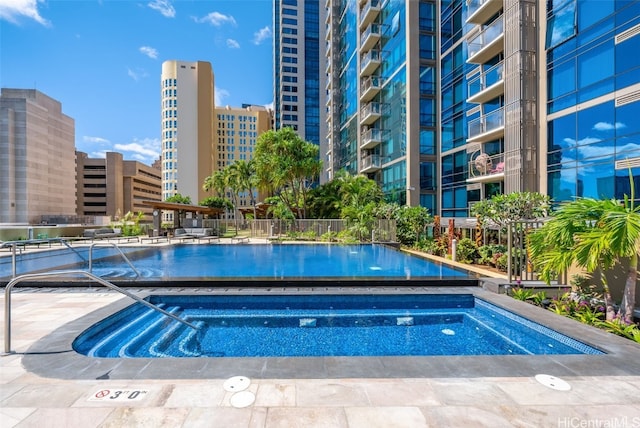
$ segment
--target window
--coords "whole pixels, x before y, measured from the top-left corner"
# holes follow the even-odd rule
[[[548,49],[558,45],[572,37],[576,34],[576,0],[567,0],[569,1],[557,2],[563,4],[553,5],[553,13],[548,20],[547,26],[546,43],[546,48]]]
[[[549,72],[549,99],[551,100],[559,97],[562,95],[575,91],[576,87],[576,76],[575,61],[573,58],[568,61],[554,66]]]
[[[602,44],[591,49],[578,57],[578,82],[579,88],[583,88],[589,85],[614,75],[614,48],[613,39],[609,39],[606,43]]]

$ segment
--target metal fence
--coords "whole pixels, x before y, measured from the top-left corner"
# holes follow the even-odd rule
[[[219,234],[223,235],[231,231],[254,238],[275,239],[284,239],[288,238],[300,240],[324,241],[335,240],[337,235],[349,228],[348,224],[345,220],[337,219],[311,219],[281,220],[277,219],[239,220],[236,227],[235,220],[227,220],[210,219],[204,220],[203,227],[212,228]],[[372,227],[363,231],[360,240],[367,242],[388,242],[393,243],[397,242],[396,235],[396,220],[376,220]]]
[[[508,241],[508,259],[507,272],[509,282],[520,280],[523,281],[532,281],[537,280],[537,276],[532,264],[528,247],[528,241],[527,236],[531,231],[541,227],[545,222],[542,220],[521,220],[509,222],[507,235]],[[562,278],[558,278],[558,283],[566,284],[566,278],[561,274]]]

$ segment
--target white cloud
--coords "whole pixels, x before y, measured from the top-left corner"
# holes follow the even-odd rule
[[[268,104],[264,105],[265,108],[269,110],[274,110],[274,103],[273,101]]]
[[[43,0],[0,0],[0,20],[3,19],[13,23],[17,23],[19,17],[26,17],[34,20],[44,26],[51,27],[51,23],[40,15],[38,9],[38,3],[43,2]]]
[[[154,0],[147,4],[151,8],[160,12],[164,16],[168,18],[174,18],[176,13],[175,9],[169,0]]]
[[[157,59],[158,55],[158,51],[154,48],[147,46],[143,46],[139,48],[139,51],[143,54],[153,59]]]
[[[263,28],[254,33],[253,43],[257,45],[259,45],[264,41],[270,38],[272,33],[271,34],[271,29],[267,26]]]
[[[602,141],[602,139],[598,138],[590,137],[586,137],[586,138],[576,141],[575,139],[569,138],[564,138],[563,141],[568,144],[572,146],[577,145],[581,146],[590,144]]]
[[[227,90],[216,87],[215,88],[215,105],[218,106],[223,106],[224,104],[224,99],[229,98],[230,94]]]
[[[613,124],[606,122],[599,122],[594,125],[593,130],[602,131],[610,131],[610,130],[626,128],[626,124],[619,122],[615,122],[617,123]]]
[[[227,39],[226,42],[227,47],[234,49],[236,49],[240,48],[240,45],[236,40],[232,39]]]
[[[108,144],[111,142],[108,140],[100,137],[84,136],[83,137],[83,142],[91,143],[104,144]]]
[[[161,144],[159,140],[148,138],[140,140],[134,138],[133,141],[127,144],[114,144],[112,148],[116,151],[122,152],[125,159],[134,159],[143,162],[148,162],[149,164],[156,160],[160,155],[159,149]]]
[[[224,24],[231,24],[235,26],[236,22],[234,17],[229,15],[225,15],[218,12],[212,12],[207,15],[201,18],[194,17],[195,22],[200,23],[208,23],[214,26],[220,26]]]
[[[127,73],[129,77],[136,81],[139,81],[140,79],[148,77],[148,73],[145,70],[141,69],[132,70],[131,68],[127,68]]]
[[[110,150],[102,150],[100,151],[95,151],[88,154],[90,158],[106,158],[106,153]]]

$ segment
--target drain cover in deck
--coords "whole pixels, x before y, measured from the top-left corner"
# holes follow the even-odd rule
[[[249,391],[243,391],[234,394],[230,399],[230,403],[233,407],[238,408],[242,408],[247,407],[253,404],[255,400],[255,394]]]
[[[568,391],[572,388],[567,382],[559,378],[549,375],[539,374],[534,377],[538,382],[552,389],[562,391]]]
[[[232,392],[237,392],[242,391],[248,388],[250,384],[250,379],[244,376],[236,376],[228,379],[224,382],[223,387],[225,391]]]

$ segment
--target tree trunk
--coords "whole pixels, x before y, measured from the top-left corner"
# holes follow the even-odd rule
[[[601,280],[603,288],[603,296],[605,304],[605,311],[607,321],[611,321],[615,319],[616,315],[616,311],[613,305],[613,301],[611,295],[607,280],[603,270],[601,268],[600,272]]]
[[[637,281],[637,276],[638,258],[636,254],[629,259],[629,264],[621,308],[621,317],[624,322],[628,324],[633,323],[633,315],[635,304],[635,292]]]

